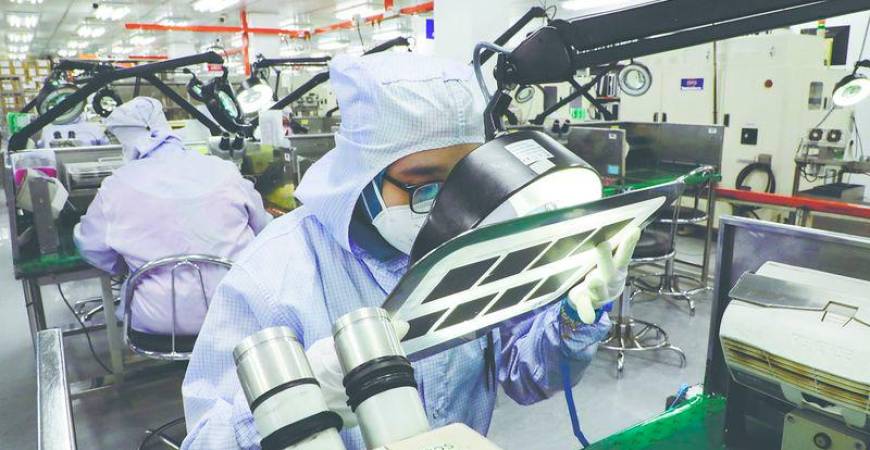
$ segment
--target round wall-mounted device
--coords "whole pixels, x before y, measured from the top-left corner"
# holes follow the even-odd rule
[[[618,81],[620,90],[630,96],[640,96],[644,94],[650,89],[652,82],[652,75],[649,69],[645,65],[634,62],[623,67],[618,74]]]

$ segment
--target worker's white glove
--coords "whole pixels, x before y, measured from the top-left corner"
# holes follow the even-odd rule
[[[332,337],[327,337],[314,342],[305,352],[313,372],[320,386],[329,409],[338,414],[342,418],[345,428],[351,428],[357,426],[358,422],[355,414],[347,403],[348,399],[343,383],[344,375],[337,355]],[[399,341],[408,333],[409,323],[399,320],[392,320]]]
[[[642,232],[639,228],[635,227],[628,231],[618,246],[614,257],[609,241],[603,242],[596,247],[597,259],[597,267],[586,277],[584,281],[570,290],[568,294],[568,300],[582,322],[588,324],[594,323],[596,314],[595,310],[612,301],[622,294],[625,286],[630,260]]]

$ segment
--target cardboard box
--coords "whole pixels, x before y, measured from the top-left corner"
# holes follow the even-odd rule
[[[17,80],[12,78],[4,78],[0,80],[0,92],[13,93],[19,91],[19,84]]]

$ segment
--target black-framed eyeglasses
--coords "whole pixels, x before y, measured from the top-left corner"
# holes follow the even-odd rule
[[[431,182],[419,184],[408,184],[395,179],[384,173],[384,179],[408,193],[410,200],[409,204],[412,211],[419,214],[426,214],[430,212],[434,203],[435,199],[441,188],[444,182]]]

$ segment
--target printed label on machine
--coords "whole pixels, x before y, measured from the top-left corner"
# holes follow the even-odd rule
[[[538,161],[545,160],[553,157],[553,155],[534,140],[530,139],[520,141],[506,145],[504,147],[524,164],[529,165]]]
[[[700,91],[704,89],[704,78],[682,78],[680,84],[681,90]]]

